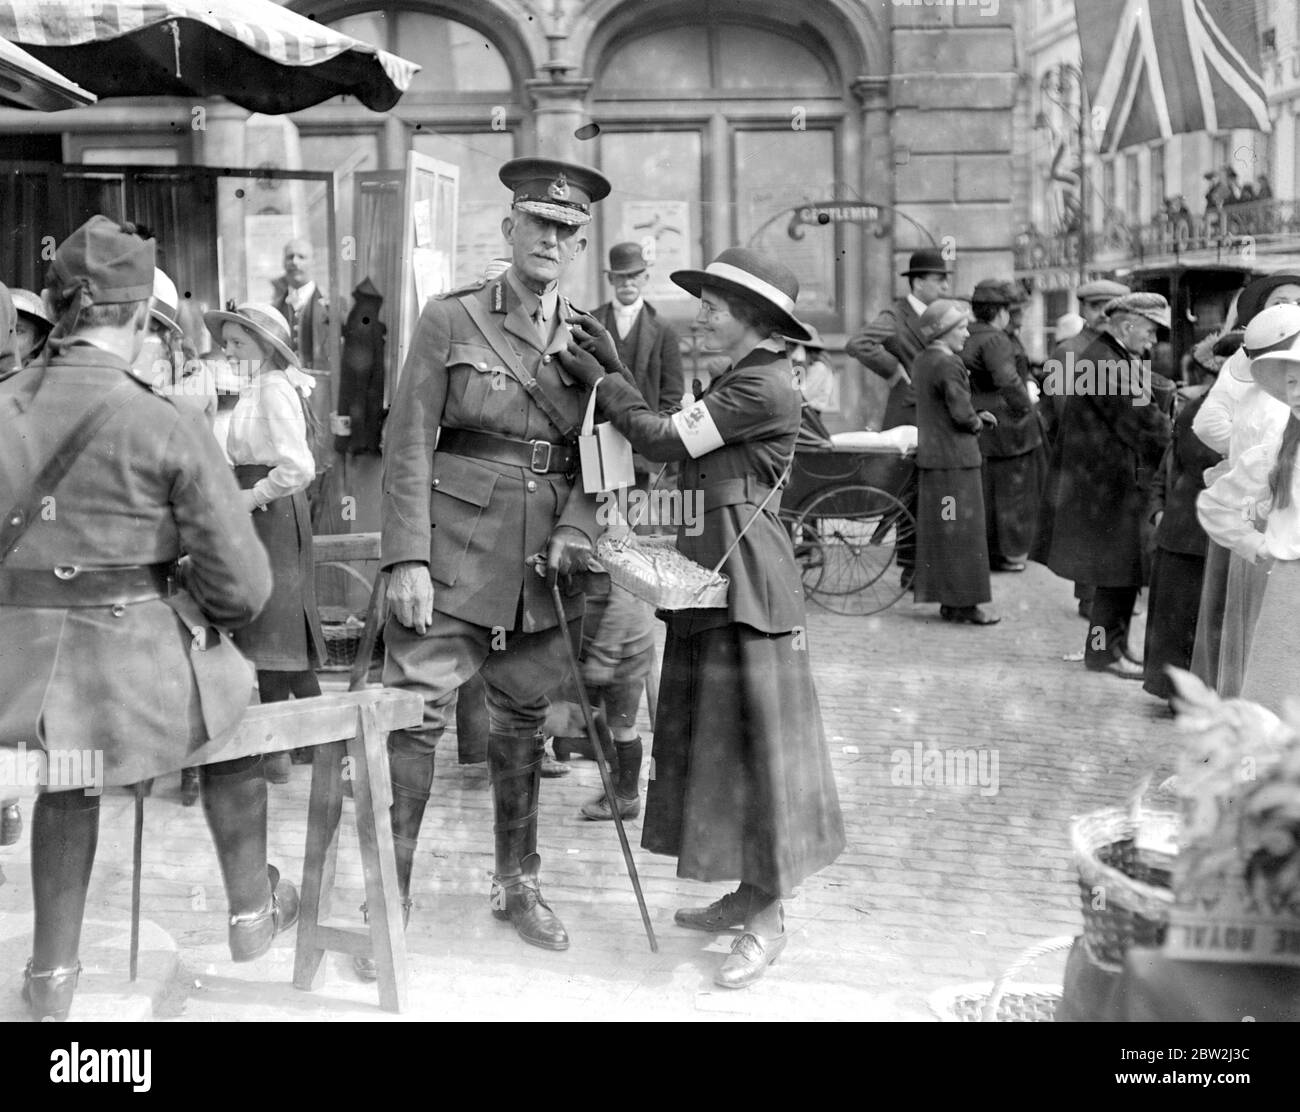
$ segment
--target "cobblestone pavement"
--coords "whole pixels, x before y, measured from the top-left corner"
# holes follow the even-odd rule
[[[1168,775],[1178,741],[1172,717],[1135,682],[1091,673],[1063,658],[1082,649],[1084,629],[1067,584],[1033,564],[1025,574],[994,576],[995,603],[1005,620],[991,628],[945,625],[934,608],[902,600],[886,612],[863,619],[810,610],[810,648],[848,832],[848,850],[786,905],[791,944],[763,981],[743,993],[714,989],[710,976],[730,943],[673,927],[675,907],[709,902],[725,889],[675,878],[673,861],[636,851],[638,866],[661,947],[650,954],[612,827],[579,819],[578,806],[598,790],[596,765],[576,760],[570,777],[542,782],[540,837],[544,891],[573,938],[564,955],[531,949],[487,912],[492,810],[484,766],[456,765],[454,737],[447,737],[415,870],[415,909],[408,934],[413,1018],[931,1019],[930,994],[964,982],[989,981],[1023,948],[1048,936],[1078,933],[1081,918],[1067,835],[1071,816],[1122,801],[1147,772]],[[376,989],[353,978],[345,957],[329,954],[326,982],[313,994],[291,988],[292,940],[255,965],[233,966],[225,949],[224,896],[200,807],[180,807],[178,777],[159,782],[147,807],[144,909],[179,946],[181,972],[155,1014],[175,1020],[393,1018],[378,1010]],[[131,800],[115,792],[107,797],[88,917],[125,920],[129,908]],[[309,768],[295,767],[291,784],[272,788],[272,858],[289,877],[301,873]],[[359,922],[362,881],[348,802],[340,840],[336,920]],[[29,916],[25,838],[0,856],[9,876],[0,909]],[[955,765],[936,780],[936,751],[975,750],[978,783],[954,782]],[[1029,978],[1060,985],[1061,960]]]

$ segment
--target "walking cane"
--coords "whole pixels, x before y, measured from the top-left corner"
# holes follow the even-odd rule
[[[572,679],[578,693],[588,736],[611,810],[628,873],[632,884],[652,954],[658,952],[657,942],[640,885],[639,879],[619,810],[612,780],[605,758],[604,749],[582,678],[576,654],[567,632],[568,624],[559,587],[558,576],[553,576],[550,583],[552,598]]]
[[[129,955],[129,979],[133,982],[137,979],[139,950],[142,856],[145,793],[142,785],[136,785],[135,796],[133,853],[133,866]]]

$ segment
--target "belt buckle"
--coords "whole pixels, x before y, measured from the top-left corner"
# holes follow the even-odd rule
[[[550,471],[551,456],[553,445],[546,441],[536,440],[531,442],[531,448],[532,452],[530,464],[530,470],[535,473],[544,474]],[[539,465],[539,450],[545,449],[544,461]]]

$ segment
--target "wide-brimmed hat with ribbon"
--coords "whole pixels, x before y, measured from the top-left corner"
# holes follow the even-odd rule
[[[9,293],[15,309],[19,314],[29,318],[48,334],[54,323],[42,298],[34,292],[20,288],[10,288]]]
[[[798,279],[790,269],[772,257],[750,248],[732,247],[723,251],[704,270],[688,269],[673,271],[670,276],[673,282],[694,296],[699,297],[702,289],[706,286],[739,296],[766,309],[775,317],[782,335],[803,343],[811,338],[809,331],[793,314],[799,290]]]
[[[1240,291],[1237,300],[1237,324],[1242,327],[1248,325],[1262,311],[1269,296],[1278,288],[1284,285],[1293,285],[1300,286],[1300,273],[1283,271],[1254,278]]]
[[[808,335],[807,339],[784,335],[780,337],[788,343],[800,345],[811,351],[822,351],[826,350],[826,345],[815,326],[804,322],[800,322]]]
[[[178,319],[180,298],[175,283],[159,268],[154,269],[153,299],[150,312],[152,319],[161,324],[169,331],[178,332],[183,331]]]
[[[1285,380],[1288,372],[1300,370],[1300,305],[1280,304],[1261,311],[1246,328],[1241,351],[1233,359],[1239,361],[1249,359],[1233,377],[1243,379],[1246,374],[1267,393],[1287,404]]]
[[[218,346],[222,346],[222,324],[233,323],[244,328],[283,357],[292,368],[300,365],[299,359],[290,344],[291,337],[288,323],[278,310],[270,303],[249,303],[239,304],[233,311],[213,310],[204,314],[204,322]]]

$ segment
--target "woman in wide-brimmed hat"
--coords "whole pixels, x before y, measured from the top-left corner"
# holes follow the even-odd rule
[[[273,597],[258,619],[236,634],[236,643],[257,668],[260,698],[265,703],[320,694],[313,666],[325,660],[325,647],[315,600],[311,528],[305,492],[316,472],[308,434],[308,407],[305,400],[314,380],[299,369],[287,322],[271,304],[245,303],[230,311],[210,311],[204,315],[205,325],[223,349],[242,386],[240,399],[231,412],[225,447],[257,531],[270,556],[275,579]],[[288,781],[290,756],[286,753],[267,758],[267,779],[279,783]]]
[[[1262,569],[1236,557],[1211,538],[1201,587],[1191,671],[1226,698],[1239,694],[1244,667],[1246,646],[1264,584]],[[1250,374],[1251,353],[1240,348],[1227,358],[1193,423],[1193,432],[1207,445],[1225,456],[1228,467],[1236,463],[1247,449],[1279,438],[1287,419],[1287,408],[1258,388]],[[1235,320],[1229,332],[1243,335],[1263,312],[1300,299],[1300,273],[1282,271],[1252,279],[1237,295]]]
[[[802,402],[780,336],[809,342],[809,332],[793,315],[798,279],[782,264],[750,249],[730,248],[702,270],[675,271],[670,278],[702,302],[699,317],[708,346],[724,353],[730,363],[697,402],[668,417],[652,412],[623,373],[610,335],[592,318],[583,314],[571,319],[577,341],[560,359],[570,374],[595,386],[602,413],[651,461],[682,461],[679,488],[702,497],[702,521],[678,523],[678,546],[685,555],[708,568],[717,565],[742,529],[749,527],[721,569],[731,578],[726,608],[679,610],[669,615],[642,843],[650,851],[678,857],[678,876],[705,881],[740,881],[739,888],[706,907],[678,910],[678,925],[712,932],[744,928],[714,979],[722,987],[741,988],[760,978],[787,943],[782,903],[805,878],[832,862],[844,848],[844,830],[806,647],[801,642],[806,620],[800,573],[773,492],[793,458]]]
[[[1228,473],[1220,477],[1198,500],[1198,515],[1208,534],[1263,574],[1264,584],[1244,663],[1241,696],[1281,714],[1283,701],[1296,693],[1296,668],[1300,655],[1300,338],[1298,334],[1284,348],[1255,356],[1251,363],[1251,374],[1261,389],[1288,408],[1288,418],[1280,437],[1247,449]],[[1269,311],[1278,315],[1291,312],[1300,326],[1300,308],[1288,306]]]
[[[40,356],[54,323],[49,311],[40,295],[26,289],[14,288],[8,291],[17,315],[15,327],[17,344],[14,353],[18,370],[22,368]]]

